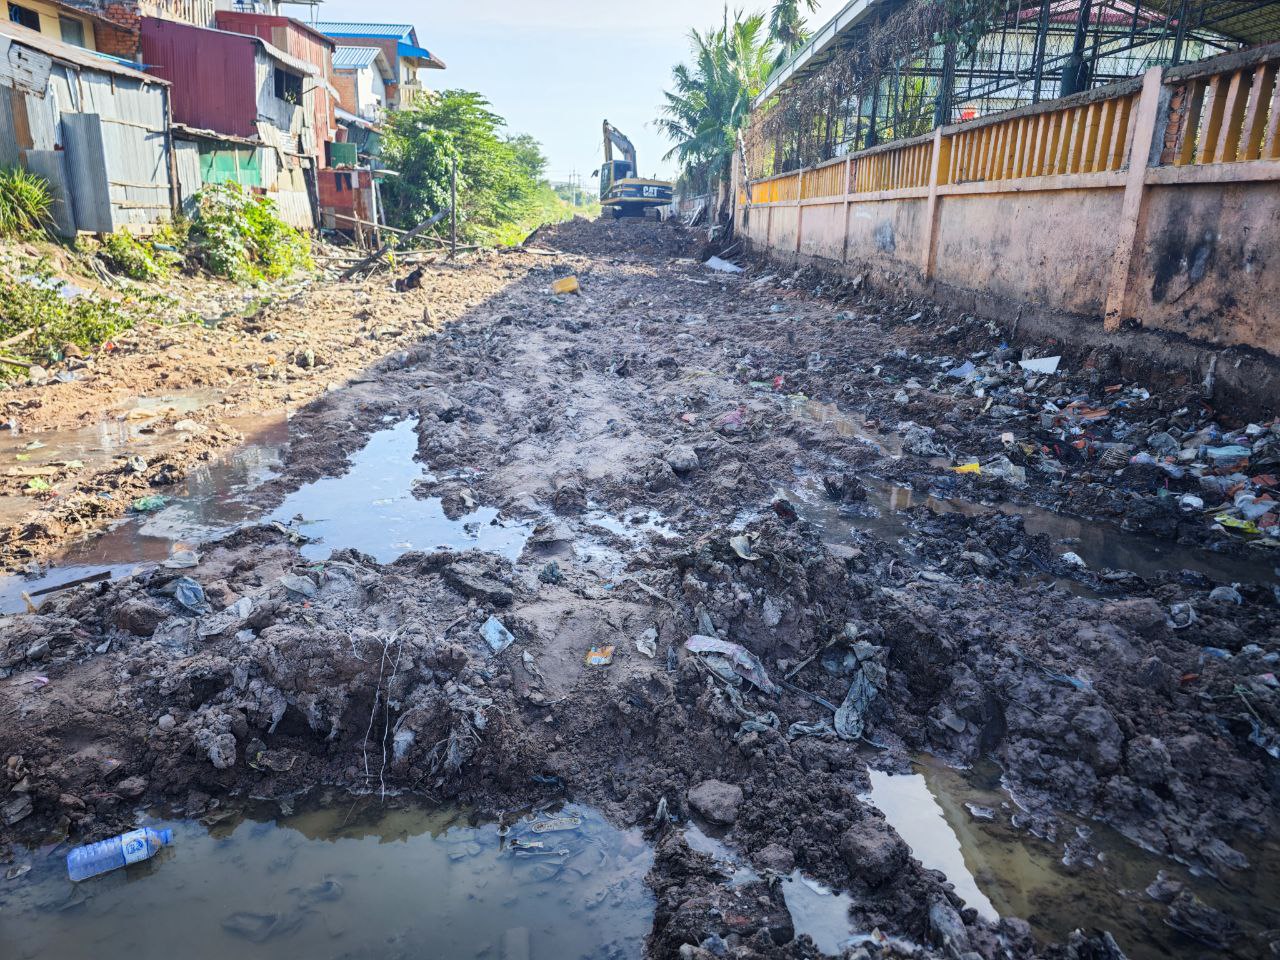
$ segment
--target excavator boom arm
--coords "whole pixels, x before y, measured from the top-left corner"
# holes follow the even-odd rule
[[[634,146],[626,136],[614,128],[606,119],[603,124],[604,140],[605,162],[610,163],[613,158],[613,147],[616,146],[621,153],[623,159],[629,163],[633,171],[638,171],[636,163],[636,154]]]

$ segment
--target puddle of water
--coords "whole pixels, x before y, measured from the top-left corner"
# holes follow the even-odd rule
[[[833,891],[805,876],[797,869],[781,881],[784,899],[797,936],[807,934],[812,938],[819,951],[828,956],[841,956],[846,946],[868,941],[870,937],[855,930],[848,913],[853,900],[850,895]],[[709,835],[692,821],[684,828],[684,839],[691,849],[709,855],[719,863],[729,875],[731,885],[738,886],[758,880],[760,875],[720,839]]]
[[[417,447],[413,421],[408,421],[372,434],[366,446],[352,458],[351,470],[341,477],[323,478],[297,490],[266,518],[287,521],[299,513],[308,521],[302,530],[319,541],[303,545],[302,554],[312,559],[326,559],[334,548],[354,547],[386,563],[412,549],[481,549],[517,559],[531,531],[531,525],[498,521],[498,510],[484,507],[454,521],[445,516],[439,498],[416,499],[410,489],[424,474],[413,460]],[[131,515],[107,531],[69,547],[42,577],[0,576],[0,614],[25,611],[24,591],[39,601],[39,591],[104,572],[116,577],[130,574],[146,564],[164,562],[175,550],[188,549],[264,518],[256,491],[274,475],[289,441],[288,422],[281,416],[267,420],[233,422],[249,439],[232,454],[208,466],[195,468],[162,510],[143,516]]]
[[[592,808],[569,805],[556,814],[579,825],[543,834],[532,829],[541,817],[512,824],[504,837],[496,823],[472,822],[458,809],[387,808],[346,798],[290,816],[278,816],[275,807],[245,811],[208,828],[195,821],[148,821],[174,830],[174,842],[153,860],[76,885],[67,881],[62,846],[45,856],[17,850],[18,863],[32,862],[32,871],[16,881],[0,884],[0,912],[6,958],[93,957],[108,960],[180,955],[191,960],[224,960],[228,957],[293,958],[416,957],[521,960],[532,958],[640,958],[656,905],[644,879],[654,860],[639,831],[614,829]]]
[[[895,777],[874,773],[871,801],[878,806],[926,865],[943,869],[969,904],[961,885],[962,876],[974,881],[992,912],[1026,919],[1042,942],[1063,941],[1078,927],[1108,929],[1131,960],[1155,960],[1168,957],[1201,958],[1208,949],[1165,924],[1166,908],[1144,893],[1161,869],[1211,906],[1232,916],[1246,933],[1231,948],[1234,955],[1260,958],[1268,955],[1262,931],[1280,928],[1280,912],[1274,894],[1280,887],[1280,847],[1274,838],[1244,846],[1254,867],[1215,879],[1194,876],[1179,864],[1143,851],[1105,825],[1062,819],[1086,835],[1098,854],[1096,867],[1065,867],[1060,848],[1012,828],[1008,816],[1017,807],[999,785],[999,771],[989,764],[979,771],[960,771],[925,756],[918,764],[919,774]],[[950,869],[929,861],[942,849],[950,860],[958,848],[964,863]],[[995,811],[995,821],[975,820],[966,807],[966,802]],[[914,829],[923,837],[917,841],[907,835]],[[893,789],[881,790],[886,780]],[[925,822],[913,828],[912,819]]]
[[[110,573],[112,578],[128,575],[146,564],[163,562],[176,550],[192,548],[199,542],[227,532],[241,524],[255,520],[262,512],[254,500],[253,492],[273,476],[289,439],[288,423],[282,413],[271,417],[246,418],[230,422],[247,437],[246,443],[227,456],[209,464],[195,467],[171,495],[171,503],[152,515],[130,515],[106,531],[68,547],[44,575],[32,579],[16,575],[0,577],[0,613],[16,613],[26,609],[21,593],[38,594],[43,590],[99,573]]]
[[[302,547],[302,553],[310,559],[326,559],[334,549],[355,548],[385,564],[410,550],[477,549],[517,560],[532,530],[532,524],[499,521],[499,510],[484,506],[454,521],[446,516],[439,497],[416,498],[411,491],[415,482],[423,478],[422,466],[413,459],[417,451],[416,420],[407,420],[371,435],[365,447],[352,457],[350,468],[344,476],[323,478],[294,491],[268,518],[285,522],[300,514],[304,519],[303,533],[319,540]]]
[[[996,909],[979,887],[964,857],[959,839],[948,823],[939,804],[931,792],[925,778],[921,774],[893,775],[870,769],[871,793],[861,798],[879,809],[925,867],[942,871],[966,906],[973,907],[983,917],[996,922],[999,918]]]
[[[818,950],[826,956],[842,956],[846,947],[871,940],[871,936],[855,932],[849,916],[852,899],[850,895],[831,891],[821,884],[804,876],[797,870],[782,881],[782,892],[797,935],[806,934],[810,936]]]
[[[583,515],[584,522],[589,526],[605,530],[636,545],[641,545],[646,542],[648,534],[653,534],[664,540],[679,539],[680,534],[668,525],[662,515],[656,511],[633,510],[620,517],[598,509],[591,509]]]
[[[1268,557],[1251,558],[1222,555],[1122,530],[1110,522],[1079,519],[1041,508],[1004,502],[986,505],[964,500],[944,499],[907,487],[874,478],[861,478],[868,494],[865,506],[872,508],[861,516],[844,516],[816,482],[803,483],[787,493],[801,515],[821,529],[829,542],[844,543],[851,528],[866,530],[891,543],[912,534],[901,512],[921,505],[938,514],[955,513],[973,517],[988,516],[995,512],[1022,516],[1027,534],[1044,534],[1054,541],[1073,541],[1061,551],[1075,551],[1091,569],[1127,570],[1147,579],[1163,572],[1196,571],[1218,582],[1280,582],[1280,578]]]
[[[21,473],[72,461],[80,461],[87,470],[110,465],[116,457],[131,455],[134,451],[151,455],[167,452],[186,442],[191,433],[166,429],[158,433],[143,433],[161,416],[171,411],[178,416],[221,401],[224,395],[220,390],[202,389],[134,399],[116,415],[91,426],[47,431],[11,431],[0,435],[0,466]],[[25,496],[0,497],[0,517],[11,522],[35,507],[35,502]]]

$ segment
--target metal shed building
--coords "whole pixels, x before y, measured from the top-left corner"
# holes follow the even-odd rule
[[[168,83],[97,54],[61,42],[8,21],[0,21],[0,86],[9,88],[9,95],[0,97],[0,164],[23,166],[49,181],[55,200],[53,214],[57,230],[65,236],[80,231],[107,233],[124,227],[139,233],[172,217],[175,201],[170,159]]]

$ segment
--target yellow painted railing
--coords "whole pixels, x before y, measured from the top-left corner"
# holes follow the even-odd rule
[[[1060,101],[943,128],[930,137],[881,146],[806,170],[785,174],[751,184],[751,202],[764,204],[846,197],[851,201],[897,190],[972,190],[964,185],[1038,178],[1118,173],[1130,167],[1144,80],[1136,78]],[[1155,158],[1141,157],[1141,165],[1179,166],[1280,160],[1280,44],[1272,44],[1154,74],[1165,95],[1152,115]]]
[[[928,141],[885,150],[853,158],[852,191],[856,193],[883,191],[922,187],[928,187],[930,179],[933,141]]]
[[[1032,177],[1120,170],[1126,165],[1130,143],[1132,115],[1137,93],[1129,93],[1076,106],[990,123],[952,135],[948,170],[940,182],[951,183],[1006,180]]]
[[[1191,78],[1173,85],[1170,104],[1170,122],[1166,132],[1162,162],[1178,166],[1280,158],[1280,84],[1277,77],[1280,62],[1270,60],[1226,72]]]

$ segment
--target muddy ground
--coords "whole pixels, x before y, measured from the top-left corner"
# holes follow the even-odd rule
[[[506,809],[566,796],[599,806],[621,823],[646,825],[657,848],[652,956],[815,957],[813,943],[794,936],[775,878],[795,868],[853,894],[852,926],[888,938],[856,951],[952,955],[1111,957],[1114,947],[1084,909],[1070,944],[1037,944],[1021,920],[980,920],[859,795],[868,790],[867,765],[902,771],[923,751],[959,764],[994,758],[1019,806],[1013,826],[1061,845],[1069,862],[1090,870],[1090,839],[1059,827],[1061,812],[1106,821],[1139,845],[1232,883],[1274,824],[1280,728],[1280,607],[1274,554],[1168,506],[1169,474],[1055,441],[1042,416],[1045,396],[1100,405],[1129,388],[1119,358],[1066,358],[1062,375],[1009,374],[997,409],[938,374],[974,352],[1053,349],[927,303],[907,303],[815,277],[717,274],[700,267],[697,240],[668,225],[570,223],[535,238],[559,255],[512,254],[429,268],[422,290],[323,285],[261,317],[237,320],[239,336],[195,331],[176,348],[190,366],[140,348],[106,382],[125,391],[222,384],[248,404],[293,403],[289,447],[281,473],[260,491],[264,513],[303,483],[342,472],[373,431],[411,418],[426,479],[414,489],[459,517],[484,504],[531,531],[515,563],[490,553],[408,551],[390,564],[341,548],[322,563],[302,558],[305,525],[256,524],[199,548],[199,564],[61,592],[0,626],[0,746],[10,786],[0,805],[5,838],[97,838],[121,828],[144,802],[176,802],[195,817],[238,795],[281,796],[321,783]],[[1105,539],[1135,530],[1208,551],[1205,568],[1138,574],[1076,563],[1072,544],[1027,531],[1018,503],[1095,516]],[[1154,916],[1209,947],[1262,957],[1278,933],[1249,929],[1174,888],[1154,890]],[[1111,412],[1142,436],[1208,416],[1193,384],[1163,383]],[[14,566],[50,556],[77,529],[56,506],[10,530],[4,556]],[[720,826],[761,877],[737,887],[677,829],[689,817]],[[888,481],[966,508],[911,507],[887,535],[872,491]],[[85,495],[119,491],[114,507],[144,488],[123,465],[98,472]],[[226,412],[206,407],[191,458],[210,455]],[[273,373],[234,374],[262,361],[264,331],[281,330]],[[573,272],[582,293],[553,298],[551,280]],[[497,653],[483,636],[492,616],[511,634]],[[1214,579],[1216,556],[1257,575]],[[588,666],[588,650],[613,645],[612,664]],[[974,475],[951,469],[977,458],[998,468]],[[28,417],[39,417],[48,401],[32,392]],[[91,384],[73,409],[93,411]],[[624,522],[603,530],[600,510]],[[315,366],[291,359],[311,348]]]

